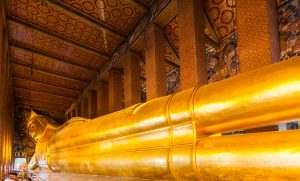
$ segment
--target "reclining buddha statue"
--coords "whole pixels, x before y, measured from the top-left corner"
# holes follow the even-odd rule
[[[28,166],[30,170],[41,169],[48,170],[46,169],[51,170],[48,166],[47,162],[46,161],[47,146],[48,142],[50,139],[58,130],[75,121],[84,121],[87,119],[77,117],[70,120],[66,123],[60,126],[52,119],[50,117],[36,114],[34,111],[31,111],[31,114],[29,119],[27,123],[27,128],[30,135],[33,139],[37,141],[36,146],[35,152]]]
[[[300,177],[300,131],[287,131],[224,136],[215,136],[225,132],[277,124],[286,121],[292,121],[300,118],[300,57],[297,57],[221,81],[187,90],[139,104],[95,119],[73,118],[61,126],[56,125],[46,117],[34,115],[29,120],[28,128],[31,135],[38,140],[36,147],[36,152],[30,165],[30,169],[47,168],[54,172],[64,172],[93,174],[113,176],[122,176],[149,179],[173,180],[294,180]]]

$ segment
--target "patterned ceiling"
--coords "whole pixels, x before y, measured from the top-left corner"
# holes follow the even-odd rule
[[[17,45],[31,49],[47,55],[47,56],[51,56],[61,60],[91,69],[95,70],[99,70],[103,64],[108,58],[97,53],[83,48],[58,38],[42,32],[37,30],[15,22],[13,21],[8,21],[10,32],[10,43],[16,45]]]
[[[22,65],[18,64],[12,63],[12,72],[14,76],[28,79],[47,83],[53,85],[64,87],[76,90],[81,90],[85,88],[88,84],[88,82],[73,79],[64,77],[65,76],[60,76],[56,74],[43,71],[32,68],[26,67]]]
[[[96,72],[94,71],[89,70],[85,68],[71,64],[48,57],[19,48],[12,46],[10,50],[11,54],[11,61],[18,64],[29,67],[33,67],[34,69],[41,70],[53,73],[67,77],[77,79],[77,80],[88,81],[92,79],[96,74]]]
[[[77,79],[77,80],[88,81],[92,79],[96,74],[96,72],[85,68],[61,61],[45,56],[19,48],[12,46],[10,47],[11,57],[11,62],[25,66],[30,67],[32,67],[37,70],[41,70],[55,73],[62,76]]]
[[[36,99],[29,97],[24,97],[16,94],[15,99],[15,100],[18,104],[19,105],[24,105],[33,106],[35,108],[47,108],[49,110],[56,110],[56,112],[61,111],[63,109],[67,109],[69,105],[70,104],[64,104],[42,100]]]
[[[133,26],[142,16],[146,8],[138,4],[133,1],[111,0],[97,0],[99,1],[91,0],[78,0],[80,1],[72,0],[60,0],[63,2],[73,7],[78,10],[79,10],[96,19],[109,25],[115,29],[122,32],[122,33],[126,34],[130,31]]]
[[[74,13],[67,11],[63,8],[51,3],[47,1],[43,2],[40,0],[24,0],[20,1],[14,0],[9,0],[9,15],[20,19],[51,31],[57,34],[71,39],[81,43],[87,46],[108,54],[112,54],[115,49],[124,39],[124,38],[115,33],[103,28],[100,26],[85,19]]]
[[[57,100],[56,102],[58,103],[70,105],[74,100],[74,99],[50,94],[37,91],[33,91],[25,89],[19,88],[15,88],[14,90],[17,95],[21,95],[35,99],[48,101]]]
[[[7,22],[9,30],[10,56],[12,64],[11,66],[12,70],[16,106],[20,105],[39,110],[49,110],[50,112],[65,111],[95,76],[102,66],[110,60],[110,56],[114,53],[119,45],[124,42],[126,38],[139,21],[147,12],[154,0],[53,0],[8,0],[8,18]]]
[[[14,77],[13,80],[14,87],[19,88],[23,88],[29,90],[38,91],[47,93],[55,95],[62,96],[75,99],[76,98],[79,96],[80,92],[81,91],[78,91],[70,89],[57,86],[46,83],[41,82],[32,80],[33,79],[28,79],[24,78]]]
[[[213,24],[217,34],[218,34],[221,39],[222,39],[231,34],[236,30],[236,17],[235,19],[236,13],[236,9],[235,0],[206,0],[205,3],[205,9],[209,17],[209,18]]]

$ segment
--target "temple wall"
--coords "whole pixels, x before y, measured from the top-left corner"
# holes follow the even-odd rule
[[[277,20],[279,28],[279,33],[281,56],[281,60],[283,60],[296,56],[300,56],[300,2],[296,0],[278,0],[278,9]]]
[[[207,44],[206,53],[208,64],[208,77],[209,83],[225,79],[235,75],[239,73],[239,65],[237,49],[237,35],[235,32],[226,39],[222,42],[220,47],[216,47],[212,45]]]
[[[8,56],[8,42],[7,29],[5,25],[4,8],[4,1],[1,1],[0,6],[0,44],[0,101],[0,181],[4,177],[7,172],[11,169],[12,145],[13,131],[13,100],[12,81],[11,77],[10,66]]]

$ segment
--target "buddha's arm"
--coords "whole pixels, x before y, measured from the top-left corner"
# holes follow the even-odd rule
[[[197,177],[199,169],[198,160],[201,150],[196,149],[204,136],[231,130],[248,128],[256,126],[273,124],[279,121],[299,118],[300,100],[300,57],[279,63],[229,79],[205,86],[184,91],[171,96],[163,97],[117,112],[82,123],[70,125],[59,131],[50,139],[48,146],[49,166],[54,170],[97,174],[114,175],[160,179],[184,178]],[[227,151],[233,154],[241,148],[235,145]],[[284,145],[278,148],[279,152],[284,152]],[[243,148],[251,148],[251,143]],[[216,150],[215,155],[222,154]],[[258,160],[264,158],[262,153]],[[291,138],[289,146],[293,145]],[[268,142],[264,142],[259,146],[262,146]],[[238,142],[244,139],[239,137]],[[231,159],[225,156],[220,158]],[[293,160],[292,156],[287,158]],[[267,138],[272,140],[271,136]]]
[[[59,126],[48,124],[45,129],[43,134],[38,140],[36,144],[35,152],[31,159],[29,164],[29,168],[30,170],[34,170],[38,168],[44,168],[48,169],[47,160],[47,153],[46,155],[47,145],[49,140],[55,133],[59,128]]]
[[[34,169],[38,168],[38,161],[36,153],[34,153],[28,165],[28,169],[31,170],[36,170]]]

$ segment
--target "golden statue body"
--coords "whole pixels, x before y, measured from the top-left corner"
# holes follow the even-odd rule
[[[29,133],[33,139],[37,140],[35,152],[29,164],[28,169],[33,170],[39,168],[44,168],[48,169],[48,166],[46,161],[47,145],[49,140],[56,132],[59,126],[55,123],[55,121],[46,116],[38,115],[34,112],[32,110],[31,115],[31,116],[27,124],[27,128]]]
[[[29,170],[43,169],[44,170],[51,170],[51,169],[48,164],[47,159],[47,146],[49,141],[58,130],[63,128],[69,125],[70,123],[79,121],[84,121],[87,119],[78,117],[72,119],[68,121],[64,124],[60,126],[52,119],[46,116],[36,114],[33,110],[29,119],[27,123],[27,127],[28,131],[32,138],[36,140],[37,141],[36,146],[35,152],[28,166]]]
[[[48,167],[55,172],[68,172],[130,177],[151,179],[204,180],[292,180],[300,177],[300,145],[298,139],[300,135],[300,131],[274,132],[227,136],[212,136],[212,135],[230,131],[274,124],[281,122],[300,118],[300,56],[290,60],[274,64],[270,66],[215,83],[180,92],[172,95],[152,100],[143,104],[138,104],[126,109],[104,116],[90,120],[72,121],[65,123],[60,129],[49,125],[49,138],[46,133],[44,141],[37,143],[37,150],[44,150],[38,154],[46,162]]]

